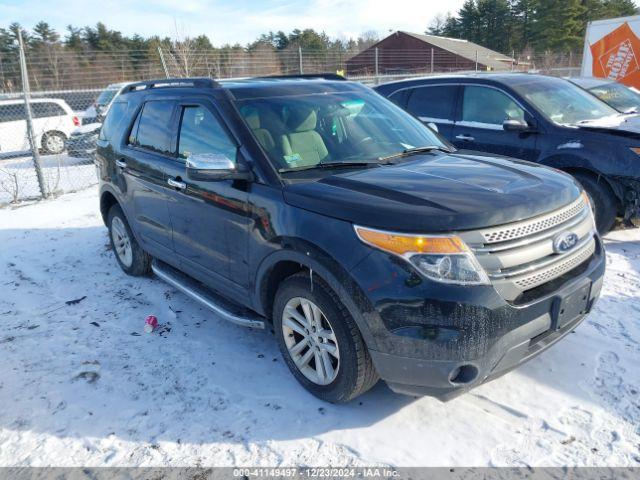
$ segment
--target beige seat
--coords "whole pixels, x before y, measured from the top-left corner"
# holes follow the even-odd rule
[[[315,165],[325,160],[328,156],[328,151],[322,137],[315,130],[317,122],[317,114],[311,107],[307,108],[300,106],[291,112],[289,117],[286,122],[289,132],[281,136],[280,141],[284,160],[290,167]]]
[[[262,127],[261,117],[259,111],[255,108],[249,108],[242,112],[247,124],[260,144],[267,152],[272,154],[276,152],[276,144],[270,132],[266,129]]]

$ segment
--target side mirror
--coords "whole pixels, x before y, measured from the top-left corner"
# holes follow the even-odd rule
[[[204,154],[197,154],[189,155],[186,160],[186,170],[187,178],[194,180],[211,181],[218,181],[231,179],[236,180],[251,180],[252,176],[250,171],[238,169],[238,166],[230,158],[223,154],[202,153]]]
[[[436,132],[440,133],[439,132],[438,126],[434,123],[433,122],[429,122],[428,121],[427,126]]]
[[[530,126],[525,120],[513,119],[507,119],[502,123],[504,131],[518,132],[522,132],[530,130]]]

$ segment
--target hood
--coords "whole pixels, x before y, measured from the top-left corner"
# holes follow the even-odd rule
[[[575,126],[582,130],[592,131],[614,135],[627,138],[640,139],[640,115],[633,114],[631,115],[619,115],[611,117],[606,117],[601,119],[589,121]]]
[[[458,154],[430,153],[400,164],[334,174],[317,181],[290,184],[284,187],[284,198],[288,204],[324,215],[367,226],[398,231],[439,232],[480,228],[522,220],[560,208],[579,197],[580,189],[569,175],[533,163],[491,156]]]

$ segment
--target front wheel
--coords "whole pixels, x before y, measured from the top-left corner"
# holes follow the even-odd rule
[[[610,231],[614,224],[617,212],[617,202],[613,193],[604,180],[599,181],[595,178],[589,175],[578,172],[574,174],[575,178],[580,182],[588,196],[592,207],[594,211],[595,220],[597,229],[600,235],[604,235]]]
[[[333,291],[321,280],[313,280],[313,289],[309,273],[300,273],[287,278],[280,286],[276,294],[273,311],[274,328],[282,355],[289,368],[297,380],[310,392],[321,399],[334,403],[343,403],[351,400],[371,388],[377,382],[378,377],[365,344],[356,323]]]
[[[117,262],[125,273],[134,276],[141,276],[149,273],[151,265],[151,258],[139,245],[132,233],[125,216],[120,206],[116,204],[110,208],[108,215],[108,228],[111,247],[115,254]]]

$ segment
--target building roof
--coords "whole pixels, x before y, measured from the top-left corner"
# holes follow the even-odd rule
[[[477,60],[480,64],[488,66],[495,70],[503,70],[509,67],[513,61],[512,58],[467,40],[431,35],[419,34],[402,31],[398,32],[410,36],[472,61],[476,61],[476,51],[478,56]]]

